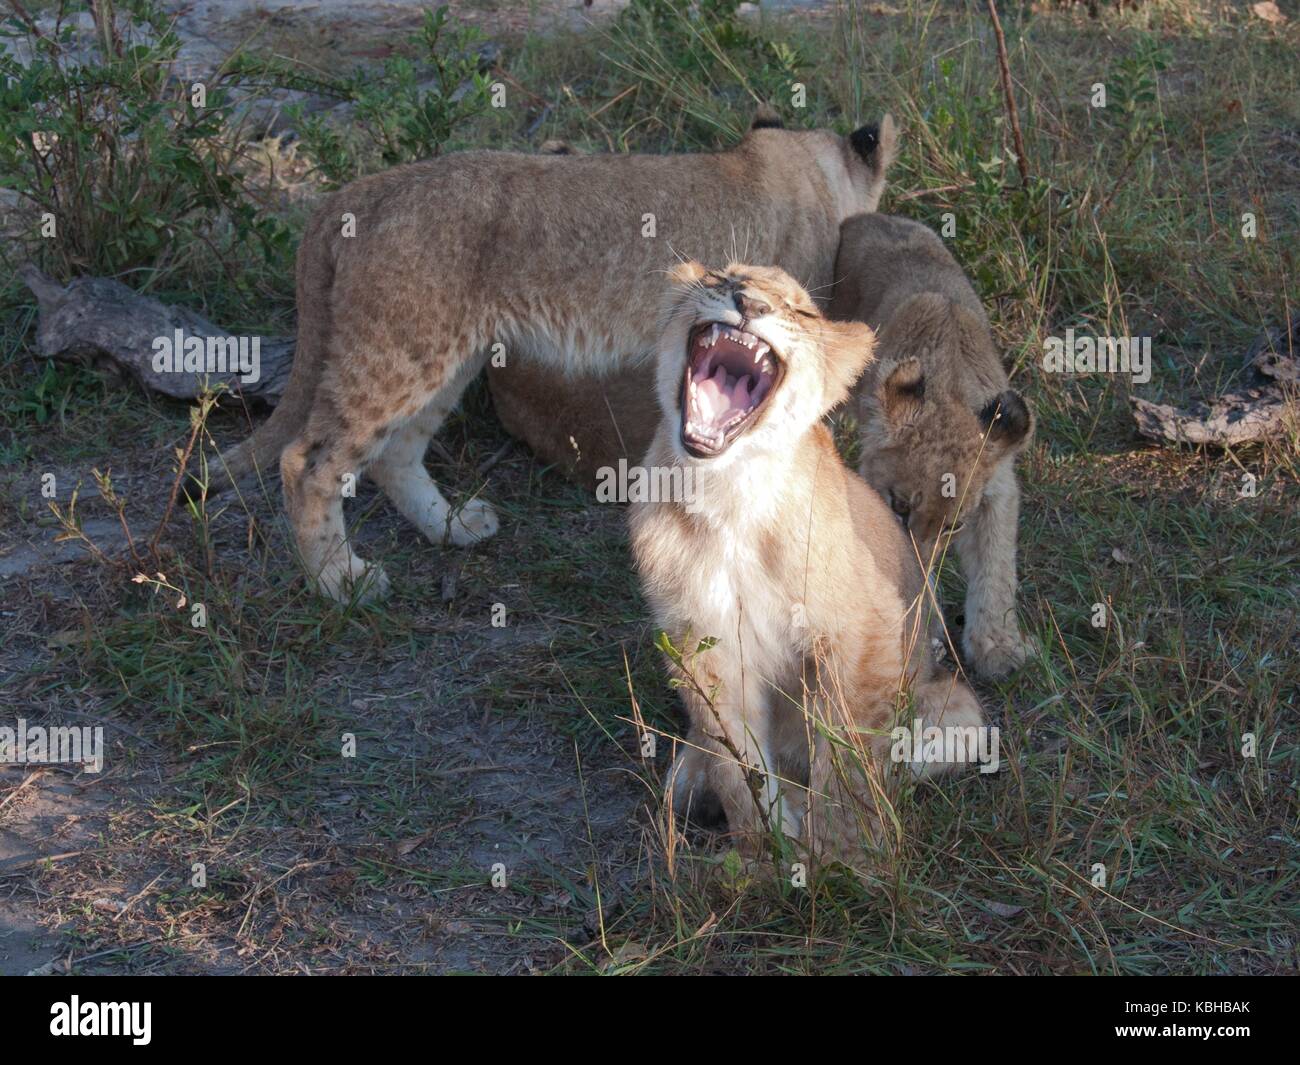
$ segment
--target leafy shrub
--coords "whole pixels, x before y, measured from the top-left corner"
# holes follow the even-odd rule
[[[419,31],[410,37],[417,58],[394,57],[386,60],[380,70],[361,69],[331,83],[312,86],[351,106],[352,120],[345,128],[321,113],[307,114],[302,104],[289,111],[308,155],[328,182],[338,185],[369,172],[438,155],[459,127],[487,111],[491,95],[491,78],[480,69],[481,59],[475,48],[483,37],[474,26],[452,24],[446,6],[427,13]],[[280,68],[278,83],[285,87],[298,87],[292,69]]]
[[[224,242],[241,246],[253,239],[268,253],[283,251],[288,238],[279,223],[260,212],[246,192],[227,132],[232,103],[223,76],[217,75],[198,92],[172,74],[181,41],[155,0],[127,0],[119,16],[110,2],[92,6],[73,0],[59,0],[53,30],[43,29],[20,7],[0,27],[0,34],[11,46],[0,54],[0,186],[16,193],[36,217],[27,249],[50,272],[63,278],[80,273],[113,275],[146,266],[165,271],[201,249]],[[94,34],[78,33],[75,17],[90,11]]]

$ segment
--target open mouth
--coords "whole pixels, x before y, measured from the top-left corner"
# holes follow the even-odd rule
[[[694,327],[688,336],[687,359],[682,396],[682,443],[688,453],[697,458],[715,457],[723,453],[747,428],[780,382],[784,367],[767,343],[753,334],[722,323],[706,322]]]

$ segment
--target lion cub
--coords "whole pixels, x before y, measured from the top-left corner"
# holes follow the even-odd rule
[[[900,694],[911,692],[917,708],[905,717],[966,728],[982,724],[982,710],[968,686],[932,665],[925,625],[924,577],[897,523],[879,496],[843,465],[822,418],[846,397],[873,351],[873,333],[864,323],[829,321],[792,277],[778,269],[736,265],[712,272],[693,262],[677,267],[657,356],[657,389],[662,418],[643,465],[649,470],[684,472],[674,483],[693,487],[687,499],[635,503],[629,512],[633,553],[656,620],[683,657],[672,666],[691,722],[687,745],[672,770],[672,794],[679,810],[708,792],[717,797],[743,850],[753,853],[763,825],[777,826],[821,856],[861,867],[864,838],[879,830],[871,786],[860,765],[884,766]],[[846,743],[863,759],[855,767]]]
[[[901,517],[927,564],[938,557],[940,536],[951,534],[967,581],[963,650],[977,672],[988,677],[1003,676],[1023,664],[1029,650],[1016,621],[1016,550],[1019,492],[1014,467],[1016,456],[1032,436],[1033,417],[1022,397],[1012,389],[993,343],[985,311],[968,280],[939,237],[918,222],[871,213],[850,219],[842,226],[831,317],[866,322],[877,331],[877,362],[863,377],[856,391],[863,443],[860,471]]]
[[[225,459],[228,482],[279,457],[286,508],[303,563],[318,589],[337,600],[380,597],[389,586],[382,570],[353,552],[344,518],[343,489],[367,473],[403,515],[434,543],[472,544],[496,533],[499,518],[483,499],[452,507],[423,464],[429,442],[484,365],[549,368],[552,391],[584,391],[586,381],[649,360],[658,324],[642,310],[653,303],[676,256],[743,240],[752,258],[782,264],[819,284],[830,280],[841,222],[878,204],[895,136],[890,118],[843,136],[828,130],[785,130],[770,112],[760,111],[747,135],[727,151],[691,154],[534,155],[487,151],[455,152],[361,178],[323,199],[305,230],[297,262],[298,346],[284,397],[269,421]]]

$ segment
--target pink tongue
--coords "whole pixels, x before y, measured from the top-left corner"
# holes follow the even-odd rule
[[[749,386],[751,378],[748,374],[739,380],[735,386],[733,392],[731,399],[731,405],[733,409],[742,410],[748,406],[749,402]]]
[[[725,372],[720,368],[717,375],[700,383],[697,387],[697,405],[706,419],[713,420],[719,414],[729,408],[729,398],[725,389]],[[722,382],[718,381],[718,375],[722,375]]]
[[[720,366],[712,377],[698,384],[696,404],[701,414],[710,421],[720,421],[732,412],[746,409],[750,401],[750,386],[753,379],[750,375],[743,376],[729,390],[727,386],[728,377],[724,368]]]

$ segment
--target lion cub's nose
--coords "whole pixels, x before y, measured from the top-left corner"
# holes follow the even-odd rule
[[[772,307],[761,300],[748,295],[742,291],[737,291],[732,294],[735,305],[745,320],[752,320],[770,313]]]

